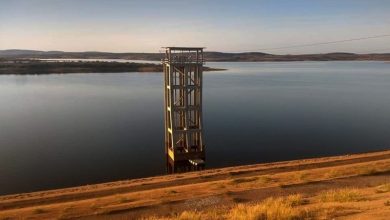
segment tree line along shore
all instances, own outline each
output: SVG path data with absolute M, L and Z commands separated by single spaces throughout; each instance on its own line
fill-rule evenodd
M 59 62 L 53 61 L 28 60 L 24 59 L 15 60 L 7 59 L 2 59 L 0 62 L 0 75 L 6 75 L 13 74 L 17 75 L 38 74 L 52 74 L 79 73 L 109 73 L 132 72 L 162 72 L 162 65 L 160 64 L 145 63 L 123 62 L 112 62 L 90 61 L 63 61 Z M 225 70 L 223 69 L 213 68 L 209 67 L 204 67 L 203 71 L 212 71 Z

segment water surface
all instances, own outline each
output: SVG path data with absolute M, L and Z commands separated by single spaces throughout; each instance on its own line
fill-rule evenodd
M 0 194 L 24 192 L 164 174 L 165 164 L 163 141 L 163 85 L 161 73 L 98 73 L 92 74 L 42 75 L 16 76 L 12 75 L 0 76 Z M 206 160 L 208 168 L 264 162 L 390 149 L 390 64 L 382 62 L 279 62 L 275 63 L 207 63 L 208 66 L 230 69 L 222 72 L 205 72 L 204 77 L 204 111 L 205 141 L 207 149 Z

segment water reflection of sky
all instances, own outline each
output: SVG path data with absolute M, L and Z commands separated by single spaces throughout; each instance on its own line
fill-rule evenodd
M 161 73 L 109 73 L 105 74 L 83 74 L 27 76 L 0 76 L 0 194 L 94 183 L 129 178 L 162 174 L 165 170 L 163 139 L 163 85 Z M 338 154 L 377 150 L 389 148 L 390 118 L 390 65 L 382 62 L 296 62 L 292 63 L 206 63 L 213 67 L 229 68 L 229 71 L 205 72 L 204 77 L 204 111 L 205 141 L 207 148 L 207 167 L 214 167 Z

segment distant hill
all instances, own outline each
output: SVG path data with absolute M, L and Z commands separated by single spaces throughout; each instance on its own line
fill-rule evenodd
M 258 52 L 233 53 L 215 52 L 205 51 L 205 57 L 207 61 L 228 61 L 232 62 L 245 61 L 253 62 L 270 61 L 338 61 L 361 60 L 371 60 L 390 61 L 390 53 L 378 54 L 363 54 L 345 53 L 339 52 L 335 53 L 315 54 L 293 55 L 276 55 Z M 53 51 L 22 50 L 17 49 L 13 49 L 9 50 L 0 50 L 0 58 L 39 58 L 43 59 L 54 58 L 81 59 L 81 58 L 100 59 L 118 59 L 141 60 L 152 60 L 156 61 L 162 59 L 162 54 L 158 53 L 122 53 L 100 52 L 93 51 L 85 52 L 75 52 Z

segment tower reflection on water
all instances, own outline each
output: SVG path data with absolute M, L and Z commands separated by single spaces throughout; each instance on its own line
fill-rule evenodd
M 164 47 L 165 51 L 165 56 L 162 61 L 164 76 L 164 92 L 165 150 L 167 158 L 167 169 L 168 173 L 184 172 L 204 169 L 205 165 L 205 146 L 203 140 L 202 125 L 202 90 L 203 66 L 204 62 L 203 53 L 203 48 L 197 47 Z

